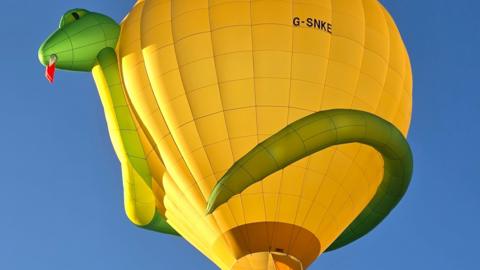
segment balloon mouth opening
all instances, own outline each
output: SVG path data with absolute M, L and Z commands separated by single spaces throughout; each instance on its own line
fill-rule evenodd
M 46 64 L 45 76 L 47 80 L 51 83 L 53 83 L 55 75 L 57 59 L 57 56 L 54 54 L 52 54 L 49 59 L 49 62 L 47 66 Z

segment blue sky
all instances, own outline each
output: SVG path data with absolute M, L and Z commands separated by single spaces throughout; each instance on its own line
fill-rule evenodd
M 3 0 L 0 21 L 1 48 L 3 60 L 0 69 L 2 104 L 0 108 L 0 167 L 2 172 L 0 182 L 0 269 L 18 270 L 35 269 L 99 269 L 216 269 L 210 262 L 183 240 L 138 229 L 129 223 L 124 215 L 120 169 L 108 137 L 102 109 L 91 75 L 65 72 L 59 73 L 55 85 L 49 85 L 43 76 L 44 70 L 37 61 L 37 49 L 41 42 L 57 25 L 61 14 L 73 7 L 82 7 L 108 14 L 119 21 L 127 12 L 134 1 L 94 0 L 73 1 Z M 414 151 L 415 169 L 412 185 L 404 199 L 392 214 L 373 232 L 346 248 L 321 256 L 310 269 L 342 270 L 347 269 L 478 269 L 477 251 L 480 240 L 480 178 L 480 147 L 478 119 L 480 115 L 480 20 L 478 14 L 480 4 L 479 0 L 401 0 L 382 0 L 397 22 L 409 50 L 412 61 L 414 77 L 414 112 L 409 140 Z

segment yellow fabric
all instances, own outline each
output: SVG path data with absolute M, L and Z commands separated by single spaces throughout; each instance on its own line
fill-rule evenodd
M 393 123 L 406 135 L 410 124 L 412 101 L 412 76 L 408 54 L 393 20 L 377 0 L 310 0 L 294 1 L 272 0 L 253 1 L 205 0 L 144 0 L 137 3 L 123 22 L 118 51 L 125 88 L 135 110 L 161 156 L 157 160 L 162 162 L 168 172 L 161 180 L 165 196 L 157 199 L 164 202 L 169 223 L 222 269 L 229 269 L 236 261 L 227 242 L 213 248 L 214 244 L 222 233 L 242 224 L 264 221 L 277 221 L 298 225 L 314 233 L 320 241 L 323 252 L 363 209 L 375 193 L 383 174 L 383 163 L 379 154 L 369 147 L 353 144 L 338 146 L 310 156 L 268 177 L 232 199 L 209 216 L 205 215 L 206 201 L 215 183 L 232 164 L 256 145 L 290 123 L 316 111 L 338 108 L 350 108 L 371 112 Z M 318 19 L 332 24 L 332 33 L 304 25 L 293 26 L 293 17 Z

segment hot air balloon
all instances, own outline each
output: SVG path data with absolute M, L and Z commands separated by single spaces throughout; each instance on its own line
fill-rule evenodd
M 377 0 L 229 1 L 184 0 L 180 1 L 138 0 L 120 25 L 107 16 L 82 9 L 69 10 L 62 18 L 59 29 L 48 38 L 39 50 L 39 59 L 47 68 L 47 76 L 52 80 L 55 69 L 92 72 L 101 98 L 113 146 L 122 166 L 126 215 L 135 225 L 159 232 L 180 235 L 222 269 L 306 269 L 321 254 L 344 246 L 367 234 L 387 216 L 406 193 L 412 173 L 412 153 L 405 138 L 409 129 L 412 105 L 412 77 L 409 58 L 400 34 L 390 15 Z

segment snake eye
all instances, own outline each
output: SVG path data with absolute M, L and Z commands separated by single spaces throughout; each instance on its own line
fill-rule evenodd
M 74 9 L 65 13 L 62 17 L 60 23 L 60 28 L 61 28 L 76 21 L 81 19 L 83 17 L 89 13 L 87 10 L 83 9 Z
M 76 12 L 72 12 L 72 15 L 76 21 L 77 20 L 80 19 L 80 15 Z

